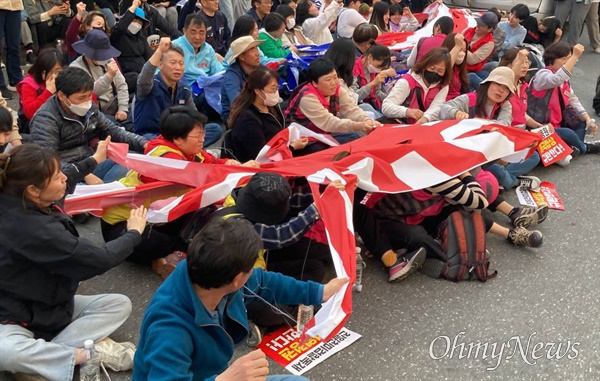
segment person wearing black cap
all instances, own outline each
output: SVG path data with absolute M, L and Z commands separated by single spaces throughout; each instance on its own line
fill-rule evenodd
M 495 46 L 492 32 L 499 22 L 497 15 L 492 12 L 486 12 L 480 17 L 476 19 L 477 23 L 476 27 L 467 28 L 462 34 L 463 34 L 468 44 L 468 48 L 466 57 L 467 63 L 467 69 L 469 72 L 470 88 L 477 89 L 482 81 L 486 78 L 489 73 L 483 71 L 483 67 L 494 51 Z
M 120 124 L 130 131 L 133 127 L 131 120 L 127 123 L 129 129 L 124 124 L 128 118 L 129 110 L 129 96 L 128 87 L 124 77 L 120 71 L 115 59 L 120 56 L 121 52 L 111 46 L 109 38 L 104 31 L 92 29 L 85 35 L 84 39 L 74 43 L 72 47 L 80 56 L 70 66 L 81 68 L 87 72 L 94 80 L 94 94 L 96 94 L 100 111 L 110 120 L 114 123 Z

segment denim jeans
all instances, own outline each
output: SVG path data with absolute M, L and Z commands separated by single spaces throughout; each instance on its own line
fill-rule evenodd
M 526 174 L 535 168 L 540 163 L 540 157 L 538 152 L 534 152 L 529 158 L 519 163 L 511 163 L 505 167 L 498 164 L 491 165 L 487 170 L 493 174 L 497 178 L 500 185 L 506 189 L 510 189 L 517 186 L 519 183 L 516 177 Z
M 474 91 L 476 91 L 483 80 L 484 80 L 489 76 L 489 72 L 482 70 L 483 71 L 476 72 L 472 72 L 468 73 L 469 83 L 469 88 Z
M 34 338 L 34 333 L 19 325 L 0 325 L 0 371 L 19 372 L 38 375 L 50 380 L 71 381 L 73 377 L 76 354 L 76 348 L 83 348 L 85 340 L 91 339 L 97 342 L 107 337 L 123 324 L 131 312 L 131 302 L 127 296 L 116 294 L 104 294 L 89 296 L 75 295 L 74 300 L 74 309 L 72 322 L 55 337 L 50 341 Z
M 0 10 L 0 40 L 5 39 L 6 55 L 6 68 L 8 77 L 8 81 L 11 86 L 14 86 L 23 79 L 20 64 L 20 57 L 21 29 L 21 11 L 16 11 Z M 0 71 L 0 87 L 5 87 L 6 85 L 4 78 Z
M 266 381 L 308 381 L 310 380 L 306 378 L 301 376 L 289 375 L 271 375 L 266 377 Z
M 578 129 L 574 130 L 566 127 L 554 128 L 557 135 L 570 146 L 578 148 L 581 154 L 585 154 L 587 150 L 586 146 L 584 142 L 585 134 L 585 122 L 583 122 Z
M 98 165 L 94 171 L 93 174 L 98 177 L 106 183 L 117 181 L 126 176 L 128 169 L 120 165 L 109 159 L 106 160 Z

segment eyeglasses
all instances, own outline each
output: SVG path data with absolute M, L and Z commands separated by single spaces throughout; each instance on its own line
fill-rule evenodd
M 195 139 L 199 141 L 204 139 L 206 134 L 206 131 L 203 131 L 198 134 L 199 135 L 194 136 L 192 135 L 188 135 L 187 138 Z

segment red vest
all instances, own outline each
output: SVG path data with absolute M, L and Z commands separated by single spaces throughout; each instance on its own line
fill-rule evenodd
M 516 94 L 508 99 L 512 107 L 512 115 L 513 117 L 512 126 L 526 125 L 526 119 L 525 115 L 527 111 L 527 101 L 528 97 L 527 92 L 527 88 L 530 86 L 526 83 L 522 83 L 519 90 L 517 94 Z
M 353 74 L 357 80 L 357 83 L 360 89 L 365 86 L 370 82 L 374 80 L 377 75 L 378 74 L 370 73 L 364 68 L 362 61 L 362 56 L 356 60 L 354 65 Z M 361 102 L 367 102 L 371 104 L 375 108 L 378 110 L 381 110 L 381 101 L 378 100 L 376 96 L 376 88 L 372 88 L 370 94 Z M 367 74 L 370 77 L 367 80 Z
M 287 125 L 294 122 L 306 127 L 315 132 L 323 134 L 331 134 L 328 132 L 323 130 L 317 126 L 307 117 L 303 114 L 299 106 L 302 98 L 306 95 L 315 95 L 323 106 L 326 109 L 336 117 L 339 112 L 339 95 L 340 85 L 338 84 L 334 95 L 331 96 L 328 102 L 323 95 L 310 83 L 309 83 L 304 86 L 292 100 L 285 112 L 284 117 Z
M 469 98 L 469 118 L 482 118 L 488 120 L 496 120 L 499 114 L 501 107 L 504 102 L 499 104 L 495 104 L 490 114 L 485 117 L 478 116 L 476 113 L 476 108 L 477 96 L 475 92 L 472 92 L 467 94 Z
M 409 74 L 402 75 L 402 79 L 405 79 L 408 83 L 410 90 L 409 94 L 402 105 L 405 107 L 414 109 L 418 109 L 424 112 L 429 108 L 437 94 L 439 93 L 440 89 L 439 84 L 432 88 L 430 88 L 424 98 L 423 97 L 424 90 L 420 83 L 419 83 Z M 406 118 L 408 124 L 413 124 L 417 121 L 411 118 Z M 423 105 L 423 109 L 419 103 L 419 95 L 421 98 L 421 102 Z
M 471 44 L 471 42 L 475 35 L 475 27 L 468 28 L 464 33 L 464 36 L 468 44 L 468 50 L 473 53 L 479 49 L 479 48 L 487 43 L 494 43 L 493 35 L 490 33 Z M 476 64 L 471 65 L 467 64 L 467 70 L 470 72 L 478 72 L 482 70 L 484 65 L 489 57 L 493 53 L 493 49 L 486 58 L 480 62 Z
M 460 78 L 460 67 L 455 65 L 453 68 L 452 79 L 451 83 L 449 85 L 448 94 L 446 99 L 447 101 L 453 99 L 462 94 L 461 92 L 462 88 L 462 84 Z
M 563 101 L 565 106 L 569 104 L 570 83 L 567 81 L 560 86 L 555 88 L 544 90 L 537 90 L 533 85 L 533 80 L 532 83 L 527 89 L 527 114 L 536 121 L 543 124 L 550 123 L 556 127 L 560 126 L 562 119 L 562 112 L 559 100 L 559 94 L 563 97 Z M 551 67 L 547 67 L 541 70 L 548 70 L 552 71 Z

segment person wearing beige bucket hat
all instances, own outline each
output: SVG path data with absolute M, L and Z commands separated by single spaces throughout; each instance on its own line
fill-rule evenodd
M 476 92 L 461 95 L 449 101 L 443 105 L 440 111 L 440 119 L 457 119 L 480 118 L 489 120 L 493 120 L 498 123 L 508 126 L 512 125 L 512 105 L 506 100 L 515 93 L 514 74 L 513 70 L 507 67 L 498 67 L 492 71 L 488 77 L 483 81 Z
M 240 93 L 246 82 L 248 76 L 256 67 L 260 66 L 260 53 L 258 46 L 262 44 L 265 40 L 255 40 L 253 36 L 248 35 L 238 38 L 231 43 L 230 49 L 232 53 L 228 59 L 229 65 L 224 75 L 221 94 L 222 116 L 223 120 L 227 122 L 233 101 Z

